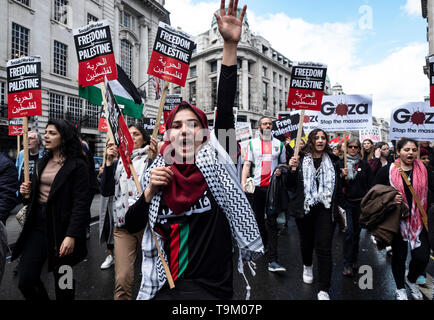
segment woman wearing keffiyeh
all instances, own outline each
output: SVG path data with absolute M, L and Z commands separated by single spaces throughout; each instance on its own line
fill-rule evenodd
M 395 203 L 404 203 L 409 207 L 410 215 L 407 219 L 401 220 L 400 227 L 400 233 L 397 233 L 392 241 L 392 271 L 397 288 L 396 293 L 397 300 L 407 300 L 407 293 L 405 287 L 406 282 L 414 299 L 422 301 L 423 297 L 416 282 L 417 278 L 424 272 L 429 261 L 430 251 L 428 232 L 425 228 L 422 219 L 422 215 L 416 203 L 399 170 L 401 168 L 412 186 L 425 212 L 432 201 L 432 194 L 434 191 L 434 179 L 432 172 L 428 172 L 426 168 L 420 160 L 417 160 L 418 145 L 416 141 L 408 138 L 402 138 L 397 144 L 398 158 L 395 163 L 390 164 L 380 169 L 375 179 L 374 184 L 378 184 L 389 185 L 398 190 L 400 194 L 395 197 Z M 409 266 L 409 271 L 406 278 L 405 274 L 407 255 L 409 244 L 411 252 L 411 260 Z
M 333 155 L 329 146 L 327 134 L 321 129 L 315 129 L 309 134 L 307 144 L 301 151 L 302 156 L 300 160 L 294 157 L 291 158 L 289 164 L 291 168 L 288 180 L 288 188 L 291 193 L 297 195 L 295 201 L 290 201 L 291 211 L 298 217 L 296 221 L 299 232 L 302 257 L 304 267 L 303 274 L 303 282 L 308 283 L 313 283 L 313 254 L 314 248 L 318 259 L 319 277 L 319 287 L 318 300 L 330 300 L 328 292 L 330 287 L 332 268 L 332 242 L 335 225 L 334 215 L 337 211 L 337 206 L 340 200 L 340 173 L 337 162 L 338 158 Z
M 360 203 L 373 184 L 374 176 L 367 161 L 361 159 L 361 143 L 357 138 L 353 138 L 348 141 L 347 148 L 348 152 L 347 159 L 347 168 L 345 168 L 343 159 L 339 161 L 342 172 L 343 201 L 342 205 L 346 212 L 347 226 L 345 233 L 343 246 L 344 262 L 344 267 L 343 276 L 353 277 L 353 270 L 357 270 L 356 262 L 358 257 L 360 234 L 361 229 L 359 221 L 361 210 Z
M 244 276 L 243 263 L 254 259 L 263 253 L 263 247 L 257 224 L 253 212 L 240 184 L 235 166 L 227 152 L 220 143 L 214 130 L 233 128 L 233 118 L 232 109 L 236 90 L 237 58 L 237 46 L 241 36 L 242 22 L 246 9 L 245 5 L 237 19 L 237 1 L 231 1 L 226 13 L 224 0 L 221 0 L 220 14 L 215 14 L 219 30 L 224 40 L 222 66 L 219 87 L 217 121 L 213 131 L 209 131 L 207 117 L 202 110 L 184 101 L 169 113 L 166 124 L 167 128 L 165 140 L 153 162 L 142 179 L 143 194 L 129 210 L 126 217 L 127 228 L 144 222 L 146 225 L 142 243 L 143 258 L 142 267 L 142 280 L 137 300 L 158 299 L 231 299 L 233 294 L 233 274 L 232 237 L 236 241 L 239 251 L 238 271 Z M 157 236 L 157 240 L 175 286 L 172 290 L 166 281 L 168 277 L 163 268 L 163 262 L 158 255 L 153 233 Z M 251 290 L 247 283 L 247 299 Z

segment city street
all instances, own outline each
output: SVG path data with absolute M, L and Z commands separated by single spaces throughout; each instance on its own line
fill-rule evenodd
M 256 276 L 252 277 L 246 267 L 246 272 L 251 288 L 251 300 L 316 300 L 317 288 L 317 280 L 310 285 L 302 283 L 302 266 L 298 240 L 298 233 L 293 219 L 291 219 L 288 228 L 288 232 L 279 236 L 279 263 L 287 268 L 287 272 L 278 274 L 269 272 L 266 267 L 266 261 L 263 257 L 256 261 Z M 332 283 L 330 298 L 336 300 L 393 300 L 395 288 L 390 267 L 391 256 L 387 254 L 385 250 L 379 251 L 373 244 L 368 233 L 363 229 L 361 237 L 359 265 L 372 267 L 372 289 L 368 288 L 364 290 L 359 287 L 359 278 L 364 275 L 362 274 L 351 279 L 342 277 L 342 234 L 336 230 L 333 246 L 334 260 Z M 76 281 L 76 300 L 113 300 L 114 266 L 107 270 L 100 270 L 100 265 L 104 261 L 106 253 L 106 244 L 100 245 L 98 239 L 98 223 L 97 218 L 100 196 L 96 195 L 92 207 L 91 237 L 88 241 L 88 247 L 89 253 L 87 259 L 79 264 L 74 269 L 74 277 Z M 22 300 L 23 298 L 17 287 L 17 277 L 12 274 L 17 262 L 12 262 L 8 259 L 4 276 L 0 288 L 0 300 Z M 234 257 L 234 299 L 241 300 L 245 298 L 245 282 L 236 269 L 237 257 L 235 252 Z M 7 224 L 10 245 L 15 242 L 20 230 L 15 218 L 11 215 Z M 421 289 L 427 299 L 432 299 L 432 276 L 434 272 L 434 262 L 431 258 L 428 268 L 427 280 L 431 285 Z M 50 297 L 54 299 L 54 287 L 52 275 L 44 271 L 42 277 L 47 287 Z M 141 259 L 139 254 L 136 264 L 136 272 L 133 292 L 136 296 L 140 283 L 140 267 Z M 316 277 L 316 266 L 314 261 L 314 274 Z

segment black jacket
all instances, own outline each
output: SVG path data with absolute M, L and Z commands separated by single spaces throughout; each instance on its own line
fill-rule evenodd
M 51 270 L 57 265 L 73 265 L 79 262 L 85 258 L 87 254 L 86 241 L 86 229 L 90 222 L 90 213 L 88 207 L 89 189 L 88 166 L 84 160 L 76 158 L 71 159 L 67 159 L 55 177 L 46 204 L 47 226 L 48 256 L 49 270 Z M 45 156 L 38 161 L 35 175 L 32 180 L 32 191 L 30 199 L 28 203 L 28 215 L 22 231 L 15 245 L 12 256 L 12 261 L 20 255 L 22 251 L 34 224 L 35 211 L 38 205 L 39 191 L 39 185 L 41 174 L 48 162 L 49 158 Z M 68 256 L 56 259 L 62 242 L 66 236 L 75 238 L 75 245 L 73 253 Z
M 342 183 L 344 204 L 345 205 L 347 200 L 354 201 L 361 201 L 362 199 L 373 185 L 375 177 L 368 162 L 364 160 L 361 160 L 358 165 L 357 172 L 355 179 L 351 180 L 342 179 Z M 344 160 L 339 160 L 339 165 L 340 169 L 344 168 Z
M 304 182 L 302 166 L 304 156 L 300 155 L 299 164 L 297 169 L 295 172 L 291 170 L 288 171 L 287 182 L 287 186 L 289 193 L 289 208 L 288 208 L 290 215 L 296 218 L 301 218 L 305 216 L 304 207 L 304 202 L 305 198 L 304 191 Z M 332 197 L 332 219 L 334 219 L 338 213 L 338 209 L 337 206 L 342 204 L 342 188 L 340 174 L 340 170 L 338 162 L 339 158 L 333 155 L 330 156 L 330 157 L 334 166 L 335 172 L 335 182 L 334 191 Z
M 14 163 L 1 153 L 0 155 L 0 220 L 5 224 L 11 210 L 16 206 L 17 202 L 18 179 L 18 173 Z

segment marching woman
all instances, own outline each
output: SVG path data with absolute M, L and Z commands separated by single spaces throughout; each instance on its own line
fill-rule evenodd
M 381 168 L 386 166 L 390 163 L 389 156 L 390 151 L 389 150 L 389 145 L 385 142 L 378 142 L 374 147 L 369 158 L 368 162 L 374 175 L 375 176 Z
M 374 145 L 372 140 L 370 139 L 366 139 L 364 140 L 363 140 L 361 152 L 361 158 L 366 161 L 371 159 L 373 156 L 373 149 Z
M 227 140 L 225 135 L 220 136 L 218 141 L 214 131 L 209 131 L 207 118 L 205 112 L 183 101 L 168 116 L 166 137 L 163 146 L 144 176 L 144 191 L 140 198 L 128 211 L 126 221 L 132 227 L 142 224 L 146 225 L 142 246 L 143 253 L 142 278 L 138 299 L 230 299 L 233 294 L 233 276 L 232 235 L 240 249 L 238 270 L 244 275 L 243 262 L 253 260 L 263 252 L 262 242 L 253 212 L 240 184 L 236 168 L 223 146 Z M 225 0 L 221 0 L 220 15 L 216 14 L 218 28 L 224 40 L 222 68 L 230 68 L 228 75 L 236 68 L 237 46 L 240 39 L 246 5 L 237 19 L 237 1 L 231 1 L 226 15 Z M 228 104 L 222 112 L 229 112 L 226 107 L 232 108 L 237 83 L 231 80 L 231 87 L 218 85 L 224 91 L 219 93 L 219 103 Z M 234 117 L 224 117 L 219 120 L 218 128 L 230 128 Z M 166 280 L 171 278 L 174 282 L 174 288 L 170 289 Z M 159 257 L 154 235 L 159 245 L 163 259 Z M 163 261 L 167 262 L 168 268 L 164 272 Z M 232 97 L 232 102 L 224 98 L 228 96 Z
M 114 300 L 132 300 L 132 286 L 134 278 L 134 265 L 143 234 L 143 228 L 133 233 L 128 232 L 125 228 L 125 215 L 129 207 L 134 203 L 138 196 L 137 188 L 132 176 L 128 177 L 121 159 L 116 161 L 115 160 L 118 155 L 118 151 L 115 144 L 111 142 L 107 146 L 107 156 L 106 163 L 101 180 L 101 195 L 104 197 L 114 197 L 107 204 L 107 212 L 114 217 L 114 229 L 113 233 L 114 241 L 114 257 L 109 254 L 102 267 L 108 267 L 114 258 L 115 268 L 115 281 Z M 129 130 L 134 143 L 134 147 L 131 159 L 138 178 L 141 179 L 147 165 L 147 160 L 150 138 L 146 131 L 141 127 L 137 125 L 130 125 Z
M 90 221 L 90 213 L 88 205 L 89 184 L 88 167 L 86 158 L 82 151 L 82 146 L 75 128 L 67 120 L 49 120 L 45 130 L 45 145 L 47 152 L 38 162 L 31 182 L 21 184 L 20 193 L 24 196 L 30 196 L 27 206 L 27 215 L 23 229 L 13 251 L 12 261 L 21 255 L 19 266 L 19 280 L 18 285 L 25 298 L 29 300 L 45 300 L 49 299 L 47 292 L 40 278 L 41 271 L 48 258 L 48 270 L 54 272 L 56 299 L 61 300 L 74 300 L 75 284 L 71 283 L 64 288 L 59 288 L 59 278 L 71 267 L 85 258 L 87 254 L 86 241 L 86 229 Z
M 421 301 L 423 297 L 415 280 L 423 273 L 429 261 L 430 255 L 429 235 L 424 225 L 422 218 L 433 201 L 432 194 L 434 191 L 434 178 L 432 172 L 428 172 L 423 163 L 417 159 L 418 143 L 413 139 L 403 138 L 397 142 L 397 152 L 399 157 L 395 162 L 380 169 L 375 179 L 375 184 L 380 184 L 394 187 L 400 193 L 395 198 L 396 203 L 405 203 L 409 209 L 410 217 L 400 221 L 400 232 L 394 235 L 392 242 L 392 271 L 397 289 L 395 294 L 397 300 L 406 300 L 408 299 L 405 287 L 406 282 L 413 298 Z M 414 198 L 402 175 L 399 170 L 401 168 L 403 173 L 407 178 L 415 192 L 417 199 Z M 411 259 L 407 277 L 405 276 L 408 247 L 410 245 L 411 255 Z M 416 202 L 419 201 L 425 213 L 421 212 Z
M 361 210 L 361 201 L 373 184 L 374 177 L 368 162 L 362 159 L 361 154 L 361 146 L 360 142 L 357 138 L 353 138 L 348 141 L 347 148 L 348 152 L 347 159 L 347 168 L 345 168 L 343 159 L 339 162 L 342 173 L 343 202 L 342 205 L 346 212 L 347 227 L 345 233 L 343 246 L 344 262 L 344 268 L 343 275 L 353 277 L 353 271 L 356 267 L 359 248 L 360 233 L 361 229 L 359 221 Z
M 317 296 L 319 300 L 329 300 L 329 292 L 332 270 L 332 242 L 341 194 L 340 172 L 338 164 L 339 158 L 333 155 L 328 143 L 328 135 L 321 129 L 315 129 L 309 134 L 306 146 L 301 151 L 301 156 L 300 160 L 294 157 L 290 158 L 289 165 L 293 170 L 289 170 L 288 183 L 288 189 L 291 194 L 289 203 L 292 213 L 295 217 L 299 233 L 303 265 L 303 282 L 308 283 L 313 283 L 313 251 L 316 251 L 319 273 L 319 291 Z

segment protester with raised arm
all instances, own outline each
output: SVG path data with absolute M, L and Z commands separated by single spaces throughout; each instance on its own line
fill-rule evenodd
M 250 261 L 263 252 L 262 242 L 253 213 L 237 177 L 237 172 L 232 160 L 217 139 L 214 131 L 209 132 L 207 118 L 202 110 L 185 102 L 183 102 L 170 112 L 167 121 L 167 130 L 164 144 L 143 179 L 144 193 L 129 210 L 126 217 L 126 226 L 133 230 L 136 225 L 144 223 L 146 226 L 142 243 L 143 256 L 142 269 L 142 282 L 137 299 L 230 299 L 233 294 L 232 236 L 240 249 L 239 269 L 244 275 L 242 261 Z M 236 62 L 236 49 L 241 36 L 242 24 L 246 9 L 246 5 L 237 19 L 237 1 L 231 1 L 226 13 L 224 0 L 221 0 L 220 14 L 216 14 L 218 28 L 224 40 L 223 55 L 223 63 L 231 72 Z M 222 111 L 226 115 L 217 121 L 219 129 L 232 127 L 234 121 L 227 109 Z M 233 87 L 222 86 L 229 92 L 219 92 L 219 97 L 232 96 L 236 83 L 231 81 Z M 153 235 L 156 236 L 164 261 L 159 257 Z M 171 290 L 167 280 L 168 276 L 173 279 L 175 287 Z M 163 271 L 164 262 L 168 263 L 169 275 Z

